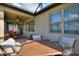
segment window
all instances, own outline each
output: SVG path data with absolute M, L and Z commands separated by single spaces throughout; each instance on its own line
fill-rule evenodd
M 26 31 L 30 31 L 34 32 L 34 20 L 31 21 L 26 24 Z
M 58 12 L 52 13 L 50 16 L 50 32 L 61 32 L 61 12 L 60 11 Z
M 8 31 L 17 30 L 19 30 L 19 26 L 16 24 L 8 24 Z
M 77 4 L 73 6 L 64 10 L 64 32 L 67 33 L 75 33 L 79 34 L 79 4 Z

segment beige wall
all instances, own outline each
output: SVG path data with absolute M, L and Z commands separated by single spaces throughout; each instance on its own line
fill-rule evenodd
M 4 12 L 2 11 L 0 11 L 0 41 L 1 43 L 4 39 Z
M 47 11 L 40 14 L 35 17 L 35 33 L 42 34 L 44 39 L 47 39 L 53 41 L 59 41 L 60 39 L 63 35 L 63 31 L 60 33 L 50 33 L 49 30 L 49 18 L 50 14 L 54 12 L 60 10 L 64 10 L 62 9 L 68 7 L 73 4 L 63 4 L 58 6 L 57 6 Z M 69 36 L 74 37 L 78 40 L 77 41 L 75 45 L 74 51 L 75 53 L 79 53 L 79 44 L 78 46 L 79 40 L 79 35 L 73 34 L 66 34 L 64 33 L 65 36 Z M 63 22 L 62 24 L 61 22 L 61 27 L 63 27 Z M 64 30 L 63 28 L 61 29 Z M 63 21 L 63 18 L 62 19 Z
M 45 37 L 43 38 L 48 39 L 52 41 L 56 41 L 62 36 L 63 32 L 61 33 L 50 33 L 49 30 L 49 17 L 51 13 L 61 10 L 63 7 L 70 5 L 71 4 L 64 4 L 60 5 L 51 9 L 47 11 L 42 13 L 42 14 L 37 15 L 35 19 L 35 33 L 40 33 Z M 61 26 L 63 26 L 62 23 Z M 62 29 L 63 31 L 63 28 Z

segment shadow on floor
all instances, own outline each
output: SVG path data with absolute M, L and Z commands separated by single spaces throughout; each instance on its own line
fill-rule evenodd
M 29 39 L 28 38 L 24 36 L 20 35 L 19 35 L 16 40 L 18 42 L 22 43 L 27 42 L 25 41 Z
M 42 44 L 46 46 L 57 50 L 62 52 L 63 51 L 61 47 L 55 44 L 53 44 L 55 43 L 47 40 L 40 40 L 42 41 L 37 41 L 37 42 Z
M 79 54 L 71 54 L 71 56 L 79 56 Z

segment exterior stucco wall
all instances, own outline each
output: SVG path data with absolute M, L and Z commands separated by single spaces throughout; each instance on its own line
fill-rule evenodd
M 64 8 L 68 7 L 73 4 L 63 4 L 58 6 L 57 6 L 47 11 L 40 14 L 35 17 L 35 33 L 40 34 L 42 34 L 44 39 L 47 39 L 51 41 L 59 41 L 60 40 L 62 36 L 66 36 L 75 37 L 77 39 L 76 42 L 73 52 L 78 53 L 79 55 L 79 44 L 78 46 L 79 42 L 79 35 L 73 34 L 66 34 L 64 33 L 63 35 L 63 29 L 64 31 L 63 27 L 63 23 L 61 23 L 62 28 L 62 32 L 60 33 L 50 33 L 49 30 L 49 20 L 50 18 L 49 17 L 51 13 L 61 10 Z M 61 21 L 63 21 L 62 19 Z
M 4 12 L 2 11 L 0 11 L 0 41 L 1 43 L 4 39 Z

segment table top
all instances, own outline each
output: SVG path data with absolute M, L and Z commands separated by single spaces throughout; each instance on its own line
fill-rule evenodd
M 47 55 L 48 56 L 48 55 L 57 55 L 57 54 L 62 55 L 62 52 L 61 49 L 59 49 L 57 46 L 54 45 L 52 45 L 52 43 L 49 42 L 44 42 L 44 41 L 40 42 L 40 41 L 33 41 L 32 39 L 31 41 L 27 41 L 28 43 L 26 43 L 22 46 L 22 48 L 18 54 L 19 56 L 46 56 Z M 48 45 L 51 45 L 51 46 L 48 46 Z M 44 43 L 44 44 L 43 44 Z M 47 44 L 48 44 L 48 45 Z M 52 46 L 52 47 L 51 47 Z

